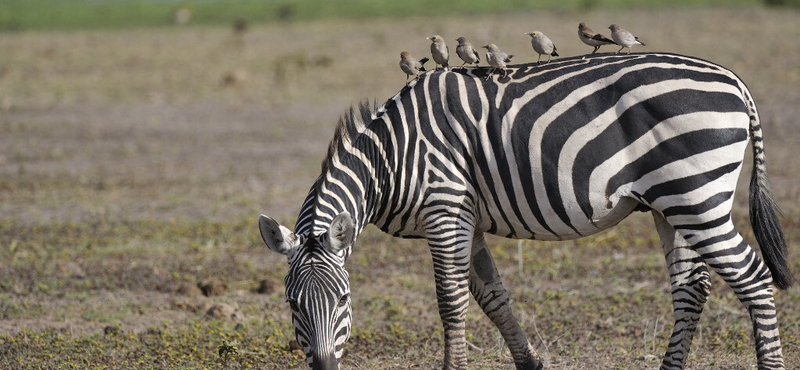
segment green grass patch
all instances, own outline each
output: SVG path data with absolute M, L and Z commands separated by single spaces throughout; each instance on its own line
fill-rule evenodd
M 224 321 L 212 320 L 189 322 L 175 326 L 165 325 L 155 326 L 140 333 L 125 331 L 116 326 L 109 326 L 104 330 L 94 334 L 82 335 L 73 334 L 68 331 L 54 330 L 37 331 L 24 329 L 14 334 L 0 335 L 0 367 L 17 369 L 32 368 L 62 369 L 141 368 L 160 368 L 168 364 L 168 368 L 202 368 L 215 369 L 250 368 L 263 365 L 266 358 L 292 368 L 304 362 L 304 355 L 296 351 L 289 351 L 286 345 L 291 334 L 289 325 L 268 320 L 264 321 L 258 320 L 240 324 Z M 225 342 L 236 343 L 237 353 L 226 358 L 219 355 L 219 346 Z
M 394 17 L 513 12 L 549 9 L 578 10 L 641 7 L 671 7 L 731 5 L 752 5 L 761 3 L 757 0 L 676 0 L 667 2 L 662 0 L 551 0 L 532 1 L 514 0 L 482 1 L 475 0 L 459 1 L 454 0 L 431 2 L 420 0 L 394 1 L 390 0 L 357 0 L 335 1 L 300 0 L 257 1 L 252 0 L 210 1 L 204 0 L 182 1 L 134 0 L 129 1 L 55 0 L 5 0 L 0 5 L 0 30 L 59 29 L 78 29 L 166 26 L 176 24 L 176 10 L 186 8 L 190 14 L 187 23 L 202 25 L 215 24 L 228 24 L 239 18 L 258 23 L 265 22 L 343 18 L 358 19 L 376 17 Z

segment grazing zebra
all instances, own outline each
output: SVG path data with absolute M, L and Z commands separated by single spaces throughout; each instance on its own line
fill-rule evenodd
M 771 283 L 782 289 L 792 285 L 783 235 L 768 191 L 762 130 L 755 105 L 746 86 L 733 72 L 703 60 L 674 54 L 650 53 L 563 59 L 545 66 L 529 64 L 512 67 L 508 76 L 485 81 L 486 68 L 428 73 L 375 110 L 363 103 L 342 118 L 318 176 L 302 206 L 294 232 L 262 215 L 258 221 L 263 240 L 270 249 L 288 256 L 289 270 L 284 281 L 296 334 L 312 369 L 336 369 L 351 328 L 350 286 L 344 265 L 361 230 L 370 222 L 391 235 L 427 239 L 433 259 L 437 299 L 445 336 L 444 369 L 466 369 L 465 315 L 471 293 L 502 334 L 519 369 L 542 369 L 542 364 L 513 315 L 506 292 L 484 238 L 484 232 L 511 238 L 558 240 L 579 238 L 610 228 L 636 210 L 651 212 L 663 246 L 671 281 L 675 323 L 661 369 L 683 369 L 695 329 L 711 287 L 708 266 L 724 279 L 747 309 L 752 321 L 759 369 L 784 369 Z M 752 139 L 754 167 L 750 185 L 750 216 L 755 235 L 763 253 L 765 264 L 734 228 L 731 218 L 734 191 L 748 140 Z

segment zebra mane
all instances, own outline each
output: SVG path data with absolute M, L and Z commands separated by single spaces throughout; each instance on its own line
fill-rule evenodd
M 333 158 L 339 149 L 343 148 L 347 144 L 351 142 L 366 129 L 367 125 L 375 118 L 376 113 L 382 108 L 377 105 L 377 101 L 371 103 L 367 100 L 363 100 L 357 105 L 353 105 L 340 117 L 332 139 L 328 147 L 327 153 L 321 165 L 321 173 L 324 174 L 331 167 Z

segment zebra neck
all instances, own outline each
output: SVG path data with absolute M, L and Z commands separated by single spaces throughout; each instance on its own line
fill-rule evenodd
M 382 203 L 382 195 L 388 186 L 377 178 L 368 158 L 364 157 L 359 159 L 351 158 L 347 161 L 343 160 L 334 161 L 333 165 L 321 174 L 310 190 L 301 210 L 295 230 L 299 235 L 310 232 L 317 235 L 327 231 L 334 217 L 345 212 L 350 214 L 355 224 L 356 236 L 358 236 L 365 226 L 372 222 Z

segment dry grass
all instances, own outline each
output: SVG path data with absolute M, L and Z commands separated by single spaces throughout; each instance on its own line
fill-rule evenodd
M 291 329 L 281 285 L 286 261 L 260 245 L 254 218 L 263 211 L 290 225 L 314 177 L 339 114 L 362 98 L 389 98 L 405 80 L 396 63 L 402 49 L 422 57 L 429 50 L 425 37 L 438 32 L 450 40 L 464 34 L 477 43 L 493 41 L 525 62 L 534 58 L 523 32 L 536 28 L 549 34 L 564 56 L 588 51 L 575 37 L 576 23 L 583 21 L 598 29 L 614 21 L 637 33 L 654 49 L 696 55 L 732 68 L 748 83 L 761 109 L 774 194 L 784 210 L 794 272 L 800 271 L 800 194 L 794 148 L 800 141 L 796 120 L 800 113 L 800 47 L 785 38 L 800 33 L 796 11 L 752 8 L 574 13 L 568 12 L 369 21 L 339 21 L 253 26 L 239 43 L 227 27 L 58 33 L 40 32 L 0 33 L 0 153 L 0 367 L 82 368 L 108 366 L 114 368 L 253 368 L 282 369 L 302 364 L 299 354 L 285 351 Z M 493 251 L 529 337 L 552 369 L 600 369 L 655 368 L 667 342 L 672 323 L 666 273 L 651 219 L 640 213 L 610 232 L 578 241 L 558 243 L 524 242 L 524 274 L 518 270 L 517 241 L 492 238 Z M 423 243 L 393 239 L 369 227 L 361 237 L 349 265 L 353 288 L 355 324 L 345 363 L 353 369 L 428 368 L 441 366 L 441 337 L 428 254 Z M 717 278 L 688 368 L 748 369 L 755 363 L 749 320 L 730 290 Z M 473 305 L 468 318 L 469 340 L 484 351 L 470 350 L 471 368 L 507 368 L 511 362 L 494 328 Z M 796 288 L 777 295 L 785 352 L 790 368 L 799 364 L 800 302 Z M 176 287 L 215 276 L 230 286 L 222 297 L 179 296 Z M 214 303 L 236 303 L 245 318 L 238 322 L 209 318 L 204 313 Z M 735 216 L 746 238 L 753 239 L 746 220 L 746 183 L 741 181 Z M 241 351 L 224 363 L 216 354 L 223 340 L 237 340 Z M 277 284 L 276 292 L 264 295 L 252 292 L 265 276 Z

